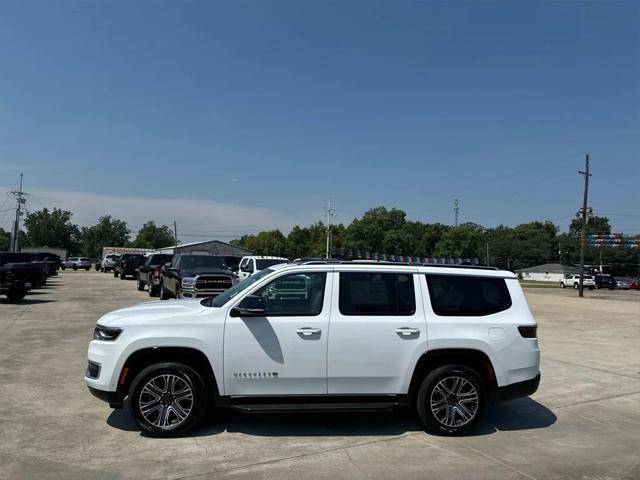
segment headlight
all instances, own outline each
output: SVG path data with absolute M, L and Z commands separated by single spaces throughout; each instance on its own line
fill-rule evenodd
M 95 326 L 93 338 L 96 340 L 107 341 L 112 341 L 116 340 L 119 335 L 121 334 L 122 330 L 121 328 L 114 328 L 97 325 Z
M 181 282 L 181 285 L 183 289 L 192 289 L 195 287 L 196 279 L 194 278 L 183 278 Z

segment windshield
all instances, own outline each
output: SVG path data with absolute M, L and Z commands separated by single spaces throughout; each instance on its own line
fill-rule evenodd
M 257 270 L 262 270 L 271 266 L 284 263 L 289 263 L 289 261 L 285 259 L 256 259 Z
M 251 276 L 247 277 L 235 285 L 216 297 L 205 298 L 201 303 L 203 306 L 212 307 L 222 307 L 228 302 L 240 293 L 248 288 L 264 277 L 273 272 L 273 270 L 267 268 Z
M 227 269 L 227 265 L 222 258 L 218 256 L 195 255 L 193 256 L 187 256 L 182 258 L 180 264 L 180 268 L 183 270 L 191 270 L 207 268 L 220 269 Z
M 154 265 L 163 265 L 172 261 L 173 255 L 171 254 L 156 254 L 151 257 L 149 261 L 149 264 Z

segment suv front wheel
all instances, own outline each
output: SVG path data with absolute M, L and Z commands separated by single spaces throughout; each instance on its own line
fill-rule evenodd
M 417 410 L 428 431 L 432 433 L 451 436 L 464 434 L 474 429 L 483 418 L 487 403 L 487 396 L 483 382 L 475 371 L 463 365 L 447 365 L 435 369 L 426 376 L 418 392 L 417 399 Z
M 183 434 L 196 426 L 205 414 L 206 406 L 206 389 L 202 377 L 192 368 L 183 364 L 171 362 L 153 364 L 141 371 L 133 381 L 130 392 L 130 405 L 134 418 L 143 431 L 153 436 L 160 437 L 169 437 Z

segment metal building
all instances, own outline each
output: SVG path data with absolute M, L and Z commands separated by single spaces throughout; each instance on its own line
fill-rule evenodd
M 204 241 L 182 244 L 176 246 L 166 247 L 158 250 L 152 253 L 179 253 L 212 254 L 226 256 L 231 256 L 240 258 L 248 255 L 252 255 L 252 252 L 244 248 L 230 244 L 217 240 Z

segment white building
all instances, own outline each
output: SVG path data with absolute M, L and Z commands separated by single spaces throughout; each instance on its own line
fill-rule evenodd
M 564 265 L 557 263 L 548 263 L 519 270 L 515 273 L 521 274 L 524 281 L 559 282 L 562 279 L 571 274 L 579 274 L 579 267 Z

